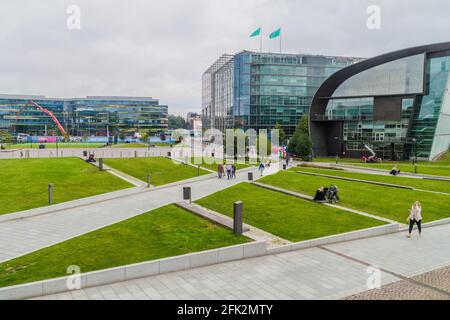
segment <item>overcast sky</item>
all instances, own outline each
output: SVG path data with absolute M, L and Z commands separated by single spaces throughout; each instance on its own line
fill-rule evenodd
M 267 35 L 278 27 L 282 28 L 283 52 L 368 57 L 406 47 L 450 40 L 450 1 L 442 0 L 368 0 L 178 0 L 74 0 L 70 1 L 40 0 L 1 0 L 0 8 L 0 94 L 37 94 L 52 97 L 82 97 L 88 95 L 116 95 L 151 96 L 169 105 L 169 112 L 184 115 L 189 111 L 199 111 L 201 107 L 201 75 L 223 53 L 235 53 L 242 50 L 259 50 L 259 39 L 249 39 L 249 34 L 259 26 L 263 27 L 264 51 L 278 52 L 278 40 L 268 40 Z M 381 30 L 369 30 L 366 25 L 368 5 L 379 5 L 381 9 Z M 77 5 L 81 10 L 81 30 L 69 30 L 66 25 L 69 16 L 66 12 L 68 5 Z

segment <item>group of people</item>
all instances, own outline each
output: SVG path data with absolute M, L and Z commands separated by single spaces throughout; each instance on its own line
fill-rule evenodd
M 218 174 L 218 178 L 221 179 L 226 175 L 228 180 L 235 178 L 236 178 L 236 166 L 233 164 L 218 164 L 217 172 Z

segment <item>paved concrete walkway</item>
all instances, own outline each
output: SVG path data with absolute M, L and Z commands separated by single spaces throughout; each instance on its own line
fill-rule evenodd
M 167 156 L 168 152 L 173 149 L 169 147 L 151 147 L 150 149 L 146 148 L 71 148 L 57 148 L 39 149 L 35 148 L 31 149 L 18 149 L 4 150 L 0 151 L 0 159 L 29 158 L 45 158 L 68 157 L 82 157 L 84 160 L 84 151 L 95 154 L 95 158 L 119 158 L 140 157 L 144 157 Z
M 439 289 L 411 278 L 419 274 L 450 265 L 450 224 L 425 229 L 422 237 L 415 235 L 410 239 L 406 238 L 405 233 L 398 233 L 285 253 L 254 258 L 161 275 L 69 292 L 40 298 L 43 299 L 341 299 L 368 290 L 367 283 L 369 277 L 368 266 L 381 266 L 381 284 L 384 285 L 398 281 L 414 281 L 415 285 L 442 293 Z M 444 295 L 450 298 L 450 293 Z
M 58 211 L 42 215 L 0 223 L 0 262 L 58 243 L 77 236 L 152 210 L 159 207 L 182 200 L 182 186 L 192 186 L 192 199 L 195 200 L 247 180 L 247 170 L 237 171 L 237 178 L 230 180 L 213 178 L 183 183 L 173 186 L 169 186 L 121 197 Z M 255 172 L 254 176 L 257 177 L 255 168 L 250 170 Z

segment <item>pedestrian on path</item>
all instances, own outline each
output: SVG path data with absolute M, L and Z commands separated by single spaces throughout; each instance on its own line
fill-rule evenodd
M 227 164 L 226 167 L 227 179 L 229 180 L 231 177 L 232 168 L 231 164 Z
M 409 220 L 409 231 L 408 238 L 410 238 L 415 223 L 417 225 L 419 231 L 419 235 L 421 235 L 421 223 L 422 219 L 421 212 L 421 205 L 419 201 L 416 201 L 412 206 L 410 212 L 410 214 L 407 220 Z
M 261 162 L 258 168 L 259 171 L 261 176 L 263 176 L 263 173 L 265 166 L 263 162 Z
M 231 176 L 232 178 L 236 178 L 236 168 L 235 164 L 232 164 L 231 167 Z
M 286 160 L 285 158 L 286 162 L 286 167 L 290 166 L 289 165 L 290 157 L 289 153 L 286 153 Z
M 223 173 L 224 173 L 224 169 L 223 164 L 220 164 L 219 162 L 217 171 L 218 175 L 218 178 L 221 179 L 222 179 Z

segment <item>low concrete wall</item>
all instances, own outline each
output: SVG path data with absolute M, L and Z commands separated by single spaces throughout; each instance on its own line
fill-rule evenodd
M 299 242 L 286 245 L 280 247 L 267 249 L 267 254 L 274 254 L 303 249 L 336 243 L 347 241 L 355 240 L 372 237 L 398 232 L 400 228 L 400 224 L 395 223 L 371 228 L 344 233 L 336 235 L 330 236 L 309 240 Z
M 215 264 L 225 262 L 260 256 L 267 253 L 266 241 L 259 241 L 216 249 L 151 261 L 91 272 L 79 275 L 81 285 L 78 289 L 124 281 L 160 274 Z M 10 287 L 0 288 L 0 300 L 6 300 L 25 299 L 39 296 L 59 293 L 68 291 L 67 283 L 71 281 L 74 276 L 53 279 L 40 281 Z
M 437 226 L 442 225 L 449 224 L 450 222 L 450 218 L 446 218 L 444 219 L 438 220 L 430 222 L 429 222 L 422 224 L 422 227 L 425 228 Z

